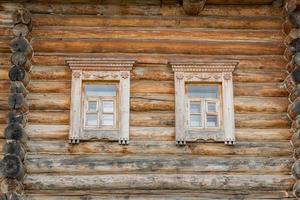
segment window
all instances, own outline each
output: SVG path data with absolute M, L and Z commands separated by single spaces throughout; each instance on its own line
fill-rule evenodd
M 188 141 L 193 142 L 205 140 L 223 141 L 227 144 L 235 144 L 235 138 L 234 132 L 235 128 L 234 116 L 233 95 L 232 73 L 238 62 L 203 62 L 201 63 L 170 63 L 175 74 L 175 102 L 176 144 L 183 145 Z
M 118 121 L 116 113 L 116 104 L 118 104 L 117 99 L 117 84 L 107 84 L 103 83 L 99 84 L 91 83 L 84 83 L 84 100 L 83 104 L 84 110 L 84 129 L 116 129 L 116 122 Z
M 120 144 L 129 144 L 129 116 L 130 72 L 135 62 L 127 60 L 114 60 L 83 58 L 68 58 L 67 61 L 72 71 L 71 107 L 70 116 L 70 128 L 69 139 L 70 143 L 78 143 L 82 140 L 97 139 L 104 139 L 114 141 L 119 141 Z
M 220 93 L 221 90 L 220 85 L 196 84 L 187 84 L 186 87 L 187 94 L 186 95 L 186 103 L 187 111 L 186 115 L 188 116 L 186 125 L 189 129 L 208 130 L 215 130 L 220 129 L 221 125 L 220 119 L 221 115 L 220 104 L 221 100 Z

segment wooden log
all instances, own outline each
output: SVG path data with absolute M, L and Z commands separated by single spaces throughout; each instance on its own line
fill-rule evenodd
M 197 190 L 225 189 L 228 190 L 277 190 L 284 189 L 288 190 L 292 188 L 294 181 L 289 175 L 212 175 L 203 175 L 181 174 L 146 174 L 144 175 L 140 174 L 130 175 L 126 174 L 122 175 L 118 174 L 112 175 L 77 176 L 69 175 L 60 176 L 38 175 L 28 175 L 24 181 L 25 187 L 31 190 L 54 190 L 59 191 L 63 190 L 94 189 L 110 189 L 114 190 L 123 189 L 144 189 L 148 190 L 155 189 L 161 190 L 165 189 L 174 190 L 178 189 Z
M 293 79 L 296 84 L 300 83 L 300 69 L 298 68 L 294 70 L 291 75 L 292 75 Z
M 182 3 L 183 9 L 187 15 L 195 16 L 199 14 L 202 9 L 203 11 L 204 5 L 205 7 L 206 0 L 183 0 Z
M 30 60 L 32 58 L 33 54 L 33 49 L 31 45 L 28 40 L 24 37 L 20 36 L 21 37 L 16 37 L 12 40 L 11 40 L 10 44 L 10 48 L 12 52 L 21 52 Z
M 96 53 L 94 52 L 103 53 L 111 52 L 118 53 L 156 53 L 158 48 L 160 53 L 177 54 L 189 54 L 216 55 L 214 54 L 223 55 L 233 55 L 237 54 L 246 55 L 282 55 L 285 48 L 281 42 L 249 41 L 238 41 L 240 42 L 232 41 L 188 41 L 184 40 L 180 41 L 158 40 L 141 40 L 119 39 L 88 39 L 82 40 L 74 39 L 66 40 L 54 39 L 50 40 L 46 39 L 37 39 L 32 42 L 35 48 L 35 51 L 44 52 L 51 52 L 64 53 L 68 52 L 73 53 Z
M 9 178 L 5 178 L 3 179 L 2 179 L 0 187 L 1 191 L 1 193 L 6 193 L 9 197 L 9 194 L 15 193 L 17 195 L 22 196 L 24 193 L 24 189 L 23 184 L 19 181 L 15 179 Z M 12 196 L 10 196 L 9 200 L 14 199 L 16 198 Z
M 292 53 L 300 52 L 300 38 L 297 38 L 293 40 L 292 41 L 289 46 L 289 47 Z
M 1 171 L 4 177 L 9 178 L 15 178 L 19 180 L 20 180 L 24 177 L 25 171 L 22 162 L 19 157 L 18 157 L 14 155 L 5 155 L 2 161 L 1 162 Z
M 255 156 L 263 156 L 270 157 L 291 156 L 294 150 L 289 141 L 273 142 L 264 141 L 262 142 L 237 142 L 234 147 L 224 145 L 223 143 L 187 143 L 187 145 L 179 149 L 178 146 L 174 145 L 175 141 L 134 141 L 132 140 L 128 146 L 121 146 L 114 142 L 97 141 L 93 141 L 77 144 L 79 145 L 69 145 L 65 140 L 61 141 L 57 140 L 40 140 L 39 142 L 28 140 L 27 143 L 28 147 L 27 152 L 45 154 L 74 154 L 78 155 L 93 154 L 115 154 L 119 155 L 121 154 L 130 155 L 134 154 L 153 155 L 162 154 L 183 155 L 222 156 L 226 155 Z
M 282 19 L 279 17 L 263 17 L 259 16 L 255 17 L 243 17 L 242 19 L 239 17 L 210 16 L 202 16 L 200 21 L 198 17 L 180 18 L 180 19 L 172 17 L 147 17 L 129 16 L 125 18 L 121 16 L 107 17 L 92 16 L 88 16 L 54 15 L 45 15 L 35 14 L 33 17 L 33 26 L 80 26 L 99 27 L 103 26 L 116 27 L 154 27 L 152 26 L 161 27 L 177 27 L 184 28 L 182 27 L 197 28 L 216 28 L 223 29 L 221 28 L 234 29 L 281 29 L 282 23 Z
M 282 7 L 283 5 L 283 0 L 273 0 L 272 5 L 273 7 L 278 8 Z
M 24 127 L 26 126 L 27 120 L 27 115 L 24 114 L 20 112 L 13 110 L 14 111 L 9 111 L 6 116 L 6 123 L 9 124 L 18 123 L 22 125 Z
M 5 131 L 4 135 L 5 133 L 5 138 L 8 140 L 15 140 L 17 141 L 24 140 L 25 136 L 26 138 L 26 133 L 22 125 L 21 125 L 17 123 L 12 123 L 14 124 L 10 124 L 6 127 Z
M 289 15 L 289 19 L 291 23 L 292 23 L 295 28 L 299 28 L 300 26 L 300 12 L 299 10 L 295 10 Z
M 13 93 L 19 93 L 23 94 L 24 97 L 26 97 L 29 92 L 28 91 L 25 87 L 23 83 L 24 82 L 18 81 L 13 81 L 11 84 L 10 88 L 10 92 Z
M 293 164 L 292 169 L 292 173 L 295 178 L 299 179 L 300 177 L 300 161 L 298 160 Z
M 296 99 L 293 103 L 289 105 L 288 109 L 288 113 L 291 118 L 293 119 L 297 118 L 295 117 L 300 114 L 300 99 Z
M 70 173 L 74 174 L 87 175 L 110 173 L 145 173 L 151 171 L 152 173 L 156 172 L 161 173 L 188 173 L 192 174 L 209 172 L 214 173 L 222 172 L 222 174 L 237 173 L 247 173 L 249 172 L 257 174 L 266 174 L 290 172 L 291 165 L 294 161 L 293 158 L 284 157 L 282 158 L 264 158 L 250 157 L 246 158 L 242 157 L 231 157 L 230 159 L 222 157 L 209 157 L 169 155 L 143 156 L 132 155 L 128 156 L 116 156 L 106 155 L 100 157 L 91 155 L 89 156 L 72 156 L 58 155 L 45 157 L 44 155 L 27 155 L 25 162 L 26 167 L 29 174 L 39 174 L 44 173 L 56 175 Z
M 293 58 L 294 63 L 299 67 L 300 67 L 300 52 L 298 52 L 298 54 L 297 52 Z
M 22 200 L 22 198 L 18 195 L 15 193 L 5 193 L 7 194 L 2 194 L 0 197 L 1 200 Z
M 12 17 L 14 25 L 15 24 L 19 24 L 21 23 L 26 24 L 28 25 L 31 21 L 31 16 L 30 12 L 26 9 L 19 9 L 14 12 L 13 11 Z
M 300 180 L 297 180 L 293 187 L 293 193 L 295 197 L 300 198 Z
M 22 36 L 23 37 L 28 37 L 30 32 L 30 31 L 27 25 L 23 24 L 19 23 L 21 24 L 17 24 L 13 27 L 12 31 L 14 35 L 14 36 L 18 37 Z
M 14 142 L 6 143 L 3 147 L 3 154 L 6 155 L 14 155 L 18 157 L 23 161 L 25 156 L 25 150 L 21 144 L 15 141 Z
M 294 132 L 291 138 L 291 142 L 295 148 L 296 148 L 300 147 L 300 132 L 296 130 L 294 130 Z
M 26 113 L 29 109 L 29 105 L 26 99 L 23 95 L 24 94 L 18 93 L 13 93 L 15 94 L 11 94 L 8 99 L 8 105 L 9 109 L 14 110 L 16 110 L 22 113 Z
M 19 66 L 16 66 L 12 67 L 9 71 L 9 77 L 11 81 L 19 81 L 23 82 L 23 83 L 25 87 L 29 84 L 30 80 L 30 74 L 23 68 Z
M 11 58 L 11 62 L 16 66 L 20 66 L 24 68 L 27 72 L 30 72 L 32 68 L 32 65 L 30 61 L 23 52 L 14 52 L 13 54 L 12 52 Z

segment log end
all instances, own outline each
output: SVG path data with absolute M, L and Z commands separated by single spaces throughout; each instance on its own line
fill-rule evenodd
M 22 195 L 24 194 L 24 188 L 23 184 L 19 181 L 15 179 L 8 178 L 4 178 L 1 183 L 0 188 L 1 189 L 1 193 L 6 193 L 6 194 L 10 193 L 14 193 L 21 196 Z
M 14 155 L 6 155 L 1 162 L 1 171 L 4 177 L 9 178 L 17 178 L 15 179 L 21 180 L 24 176 L 25 173 L 24 168 L 22 162 L 20 158 Z
M 6 155 L 13 155 L 17 156 L 22 160 L 23 160 L 25 155 L 25 151 L 23 147 L 22 148 L 21 144 L 15 141 L 14 142 L 6 143 L 3 148 L 3 154 Z
M 300 180 L 299 180 L 294 184 L 293 189 L 293 193 L 295 197 L 300 198 Z
M 183 9 L 187 15 L 193 16 L 197 16 L 203 9 L 205 5 L 206 1 L 207 0 L 183 0 L 182 5 Z
M 25 138 L 25 131 L 23 127 L 20 124 L 16 123 L 12 123 L 14 124 L 10 124 L 6 127 L 4 133 L 5 131 L 5 138 L 8 140 L 23 140 L 21 139 Z

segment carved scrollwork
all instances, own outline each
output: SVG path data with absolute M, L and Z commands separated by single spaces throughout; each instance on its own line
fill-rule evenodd
M 129 72 L 121 72 L 121 76 L 123 79 L 127 79 L 129 76 L 130 75 Z
M 224 74 L 223 78 L 226 80 L 230 80 L 232 77 L 232 75 L 230 74 Z
M 73 77 L 76 78 L 80 78 L 81 76 L 81 72 L 77 71 L 73 72 Z
M 180 80 L 184 78 L 184 73 L 177 73 L 176 76 L 176 78 Z

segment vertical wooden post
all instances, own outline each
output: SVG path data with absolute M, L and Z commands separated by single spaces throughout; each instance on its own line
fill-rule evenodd
M 130 72 L 126 71 L 121 71 L 120 74 L 121 74 L 120 85 L 120 117 L 121 115 L 120 124 L 119 144 L 129 144 L 129 123 L 130 101 L 129 103 L 130 97 Z
M 176 90 L 175 95 L 175 116 L 176 136 L 176 144 L 179 145 L 183 145 L 186 143 L 185 138 L 185 102 L 184 104 L 185 92 L 184 73 L 182 72 L 175 72 L 175 77 L 174 75 L 175 81 L 175 86 Z

